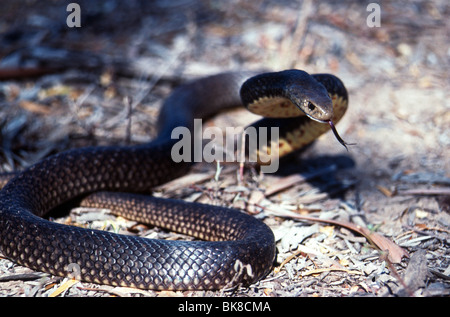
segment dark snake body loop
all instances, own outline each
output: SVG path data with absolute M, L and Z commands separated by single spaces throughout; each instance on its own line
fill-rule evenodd
M 167 99 L 161 110 L 158 137 L 149 144 L 127 147 L 98 147 L 70 150 L 45 159 L 17 175 L 0 192 L 0 250 L 7 257 L 18 263 L 37 270 L 63 276 L 70 274 L 69 268 L 78 267 L 79 278 L 84 281 L 149 289 L 216 289 L 250 284 L 262 278 L 270 271 L 275 255 L 275 245 L 273 233 L 264 223 L 237 210 L 213 206 L 158 199 L 138 194 L 150 192 L 152 188 L 187 173 L 190 162 L 175 163 L 171 158 L 171 149 L 175 141 L 169 138 L 174 127 L 185 126 L 191 129 L 193 118 L 207 117 L 223 108 L 239 105 L 241 96 L 246 104 L 259 98 L 272 97 L 269 82 L 274 80 L 270 74 L 258 77 L 258 81 L 267 86 L 253 97 L 243 88 L 239 97 L 239 89 L 249 73 L 229 73 L 198 80 L 180 87 Z M 175 241 L 153 240 L 64 225 L 41 219 L 48 211 L 69 200 L 90 193 L 98 193 L 86 198 L 90 205 L 109 209 L 128 218 L 153 224 L 211 241 Z M 314 107 L 322 108 L 322 98 L 334 99 L 334 118 L 327 113 L 321 115 L 328 120 L 338 121 L 347 107 L 347 94 L 341 82 L 333 75 L 316 75 L 317 82 L 305 73 L 296 73 L 311 89 L 309 102 L 318 104 L 308 105 L 296 92 L 279 96 L 283 98 L 298 98 L 312 111 Z M 281 141 L 292 150 L 312 141 L 330 127 L 304 118 L 291 119 L 268 119 L 278 121 L 260 124 L 277 124 L 286 131 L 281 133 Z M 138 193 L 134 194 L 116 194 L 106 200 L 104 191 Z M 298 133 L 306 135 L 297 142 Z M 303 133 L 291 132 L 295 129 L 303 129 Z M 291 81 L 293 75 L 283 74 Z M 310 135 L 309 129 L 318 130 Z M 275 99 L 279 93 L 273 92 Z

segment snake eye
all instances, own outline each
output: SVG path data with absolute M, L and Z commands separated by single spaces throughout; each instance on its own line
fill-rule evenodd
M 312 103 L 310 102 L 309 101 L 307 106 L 310 111 L 312 111 L 317 107 Z

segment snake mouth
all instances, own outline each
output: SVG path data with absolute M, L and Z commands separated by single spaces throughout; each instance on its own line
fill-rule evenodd
M 319 119 L 310 115 L 310 114 L 305 113 L 308 118 L 314 121 L 321 123 L 327 123 L 331 121 L 332 120 L 325 120 Z
M 308 117 L 313 120 L 322 123 L 326 123 L 332 119 L 333 115 L 333 107 L 331 101 L 331 99 L 328 105 L 326 102 L 323 102 L 321 106 L 316 106 L 313 102 L 309 101 L 305 102 L 301 105 L 296 106 Z

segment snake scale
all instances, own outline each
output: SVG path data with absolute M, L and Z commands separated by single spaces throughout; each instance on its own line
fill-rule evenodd
M 257 122 L 254 127 L 277 126 L 280 130 L 278 155 L 283 155 L 306 145 L 331 128 L 340 142 L 345 145 L 333 126 L 345 113 L 348 101 L 346 88 L 338 78 L 329 74 L 310 75 L 300 69 L 272 73 L 254 74 L 243 72 L 225 73 L 196 80 L 176 88 L 163 104 L 158 120 L 159 132 L 155 140 L 145 145 L 92 147 L 71 150 L 51 156 L 19 173 L 0 191 L 0 249 L 3 255 L 17 263 L 36 270 L 62 276 L 72 273 L 71 268 L 77 267 L 76 277 L 87 282 L 158 290 L 213 289 L 228 288 L 255 283 L 271 270 L 276 252 L 273 233 L 264 223 L 240 211 L 227 208 L 152 197 L 147 195 L 152 188 L 189 172 L 190 162 L 175 162 L 170 157 L 175 140 L 171 139 L 171 131 L 180 125 L 192 129 L 193 118 L 207 118 L 222 109 L 244 104 L 250 111 L 270 117 Z M 59 224 L 42 218 L 51 210 L 72 199 L 85 196 L 85 204 L 105 208 L 125 217 L 184 233 L 209 241 L 175 241 L 157 240 Z

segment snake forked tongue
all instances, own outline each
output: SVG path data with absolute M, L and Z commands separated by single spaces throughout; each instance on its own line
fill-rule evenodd
M 347 145 L 353 145 L 353 143 L 348 143 L 343 140 L 338 133 L 332 120 L 328 120 L 330 121 L 327 121 L 330 126 L 331 129 L 334 135 L 339 142 L 341 144 L 345 147 L 348 152 L 348 148 Z

